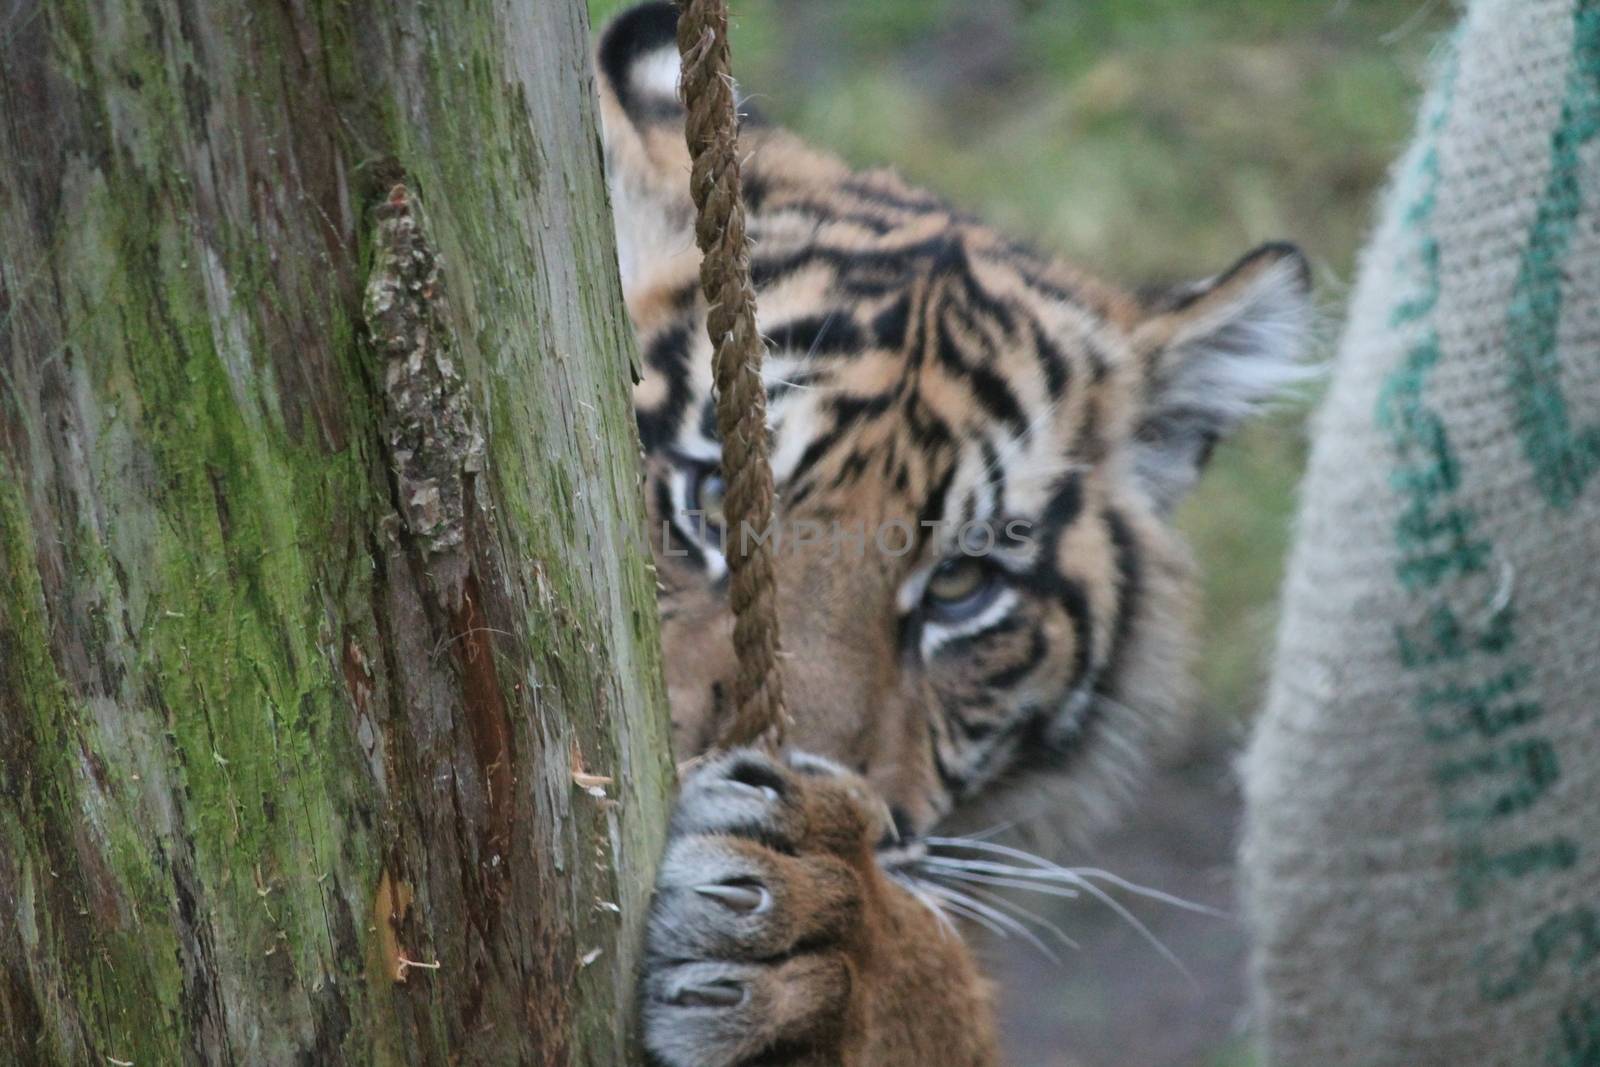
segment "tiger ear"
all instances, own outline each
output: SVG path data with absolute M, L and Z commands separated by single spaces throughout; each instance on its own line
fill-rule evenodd
M 1169 512 L 1194 485 L 1216 442 L 1267 402 L 1317 373 L 1303 361 L 1310 337 L 1312 318 L 1309 265 L 1294 245 L 1279 243 L 1257 247 L 1220 275 L 1170 291 L 1150 304 L 1133 335 L 1134 346 L 1144 363 L 1144 401 L 1134 445 L 1134 471 L 1160 512 Z
M 680 59 L 676 39 L 678 9 L 672 2 L 656 2 L 632 7 L 613 18 L 604 28 L 597 43 L 596 68 L 601 91 L 629 123 L 644 126 L 664 121 L 682 126 L 682 104 L 679 94 Z
M 684 110 L 678 91 L 680 61 L 676 38 L 678 12 L 674 3 L 648 3 L 618 14 L 601 32 L 595 56 L 605 163 L 617 237 L 619 263 L 625 294 L 641 283 L 643 271 L 693 249 L 693 211 L 688 189 L 689 159 L 684 134 Z

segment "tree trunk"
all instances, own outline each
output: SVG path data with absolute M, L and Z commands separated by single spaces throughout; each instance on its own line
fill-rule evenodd
M 632 343 L 620 308 L 581 0 L 8 0 L 0 6 L 0 1062 L 30 1064 L 624 1063 L 630 1029 L 626 1007 L 671 772 L 629 398 Z

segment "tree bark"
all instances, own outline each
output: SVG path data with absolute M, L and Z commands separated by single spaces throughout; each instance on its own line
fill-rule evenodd
M 632 341 L 620 306 L 581 0 L 6 0 L 0 3 L 0 1062 L 28 1064 L 624 1063 L 636 950 L 672 776 L 629 397 Z

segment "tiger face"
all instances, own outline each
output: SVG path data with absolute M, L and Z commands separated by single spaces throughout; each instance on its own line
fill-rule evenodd
M 901 835 L 919 835 L 974 798 L 1032 797 L 1061 826 L 1083 830 L 1103 821 L 1156 742 L 1180 724 L 1188 704 L 1193 568 L 1169 517 L 1221 436 L 1304 372 L 1300 360 L 1310 312 L 1307 263 L 1291 245 L 1261 246 L 1212 279 L 1140 299 L 1002 237 L 885 170 L 860 171 L 747 114 L 741 128 L 745 197 L 761 329 L 769 344 L 764 368 L 776 492 L 775 560 L 792 745 L 854 769 L 886 799 Z M 681 759 L 707 749 L 725 721 L 734 670 L 725 551 L 737 531 L 724 531 L 705 304 L 698 282 L 671 5 L 639 7 L 608 29 L 598 53 L 604 139 L 624 293 L 644 364 L 634 395 L 655 561 L 675 746 Z

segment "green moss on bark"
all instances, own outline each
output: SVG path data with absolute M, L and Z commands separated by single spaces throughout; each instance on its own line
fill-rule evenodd
M 627 997 L 671 773 L 627 394 L 632 354 L 617 291 L 576 4 L 539 5 L 535 11 L 417 3 L 371 10 L 329 0 L 302 9 L 64 0 L 1 45 L 0 108 L 24 118 L 1 134 L 0 218 L 0 447 L 0 901 L 16 902 L 20 922 L 0 934 L 0 1052 L 42 1061 L 407 1063 L 458 1053 L 478 1062 L 623 1062 Z M 454 304 L 454 344 L 489 451 L 471 543 L 499 696 L 510 718 L 517 838 L 504 856 L 482 854 L 472 826 L 483 784 L 463 738 L 473 701 L 452 621 L 424 603 L 425 563 L 396 531 L 375 361 L 360 321 L 359 291 L 375 198 L 402 175 L 427 206 Z M 619 782 L 616 807 L 571 789 L 573 755 Z M 395 981 L 386 944 L 442 967 Z M 373 910 L 384 878 L 415 893 L 398 916 Z

